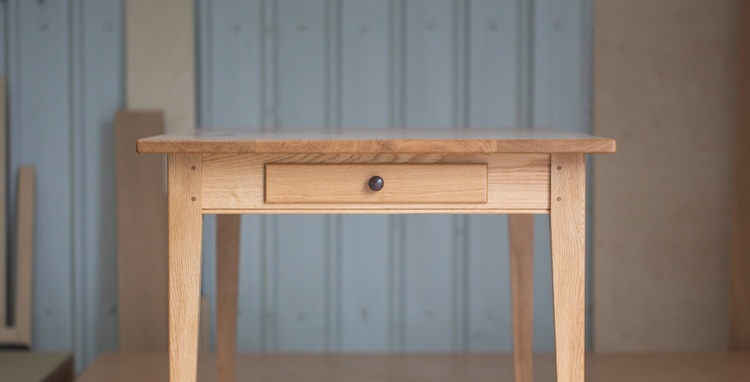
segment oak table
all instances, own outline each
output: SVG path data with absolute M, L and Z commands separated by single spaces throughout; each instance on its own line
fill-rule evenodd
M 531 214 L 550 214 L 557 381 L 579 382 L 584 380 L 585 254 L 585 153 L 614 153 L 615 140 L 559 131 L 519 130 L 390 130 L 344 132 L 332 129 L 325 131 L 274 132 L 223 132 L 200 130 L 189 134 L 157 136 L 138 140 L 138 153 L 168 154 L 169 234 L 169 345 L 170 381 L 176 382 L 196 381 L 200 294 L 202 215 L 319 213 L 334 214 L 362 213 L 509 214 L 516 217 Z M 228 297 L 219 295 L 219 332 L 217 357 L 226 359 L 219 369 L 230 369 L 223 378 L 234 379 L 234 339 L 236 321 L 237 255 L 224 258 L 218 255 L 218 269 L 230 270 L 217 280 L 219 291 L 228 291 Z M 523 297 L 530 296 L 529 283 L 512 263 L 516 380 L 530 380 L 531 337 L 529 304 L 523 304 Z M 235 217 L 219 220 L 218 231 L 227 230 L 237 232 L 240 220 Z M 528 225 L 530 220 L 511 220 L 511 229 Z

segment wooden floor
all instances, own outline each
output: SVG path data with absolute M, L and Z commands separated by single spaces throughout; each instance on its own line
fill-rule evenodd
M 365 382 L 427 382 L 459 381 L 464 382 L 495 382 L 512 381 L 512 358 L 510 354 L 450 354 L 408 355 L 390 354 L 368 355 L 292 354 L 239 354 L 238 359 L 238 381 L 288 382 L 331 382 L 348 381 Z M 750 353 L 687 353 L 683 354 L 591 354 L 586 357 L 586 382 L 617 382 L 621 381 L 650 382 L 750 382 Z M 77 381 L 86 382 L 167 381 L 167 354 L 135 354 L 106 354 L 99 357 L 94 363 Z M 554 381 L 554 358 L 550 355 L 540 355 L 535 358 L 535 382 Z M 211 354 L 199 357 L 199 381 L 213 381 L 215 360 Z
M 73 363 L 73 356 L 69 353 L 45 353 L 21 351 L 0 351 L 0 381 L 27 382 L 69 382 L 73 381 L 74 372 Z

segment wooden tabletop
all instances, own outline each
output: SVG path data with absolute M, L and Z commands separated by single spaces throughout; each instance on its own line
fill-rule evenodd
M 446 154 L 540 153 L 615 153 L 615 141 L 611 139 L 562 131 L 526 129 L 442 130 L 429 129 L 385 130 L 308 129 L 296 131 L 281 131 L 197 130 L 192 133 L 161 135 L 138 140 L 136 149 L 140 153 L 317 153 L 332 154 L 339 153 L 384 154 L 389 153 L 418 154 L 423 153 Z

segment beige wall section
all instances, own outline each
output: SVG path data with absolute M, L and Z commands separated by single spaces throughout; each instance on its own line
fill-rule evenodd
M 595 158 L 594 172 L 593 219 L 594 250 L 593 309 L 594 349 L 598 351 L 635 350 L 710 350 L 727 348 L 728 332 L 730 213 L 732 145 L 736 123 L 736 46 L 738 1 L 733 0 L 595 0 L 594 67 L 595 134 L 618 139 L 618 154 Z
M 195 89 L 194 4 L 192 0 L 126 0 L 126 103 L 129 110 L 144 109 L 155 110 L 164 110 L 166 117 L 166 125 L 167 133 L 195 129 Z

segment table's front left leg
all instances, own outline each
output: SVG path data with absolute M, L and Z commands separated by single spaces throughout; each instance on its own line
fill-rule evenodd
M 169 214 L 169 357 L 171 382 L 195 382 L 197 377 L 198 336 L 200 303 L 202 219 L 201 194 L 202 190 L 201 171 L 201 156 L 190 154 L 170 154 L 168 158 Z
M 551 205 L 550 212 L 553 288 L 557 375 L 557 382 L 584 382 L 585 324 L 585 158 L 583 154 L 552 154 L 551 159 Z

